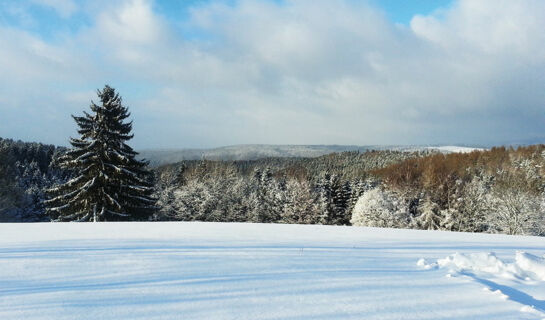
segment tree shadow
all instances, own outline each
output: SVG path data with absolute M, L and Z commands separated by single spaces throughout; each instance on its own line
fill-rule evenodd
M 545 300 L 539 300 L 521 291 L 511 287 L 504 285 L 499 284 L 489 280 L 483 279 L 478 277 L 474 274 L 469 272 L 460 273 L 471 278 L 477 282 L 482 284 L 489 288 L 492 292 L 498 290 L 508 297 L 508 299 L 519 303 L 523 305 L 532 306 L 536 310 L 543 312 L 545 312 Z

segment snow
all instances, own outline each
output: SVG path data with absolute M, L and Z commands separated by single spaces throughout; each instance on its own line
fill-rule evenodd
M 469 153 L 475 151 L 482 151 L 486 149 L 480 148 L 471 147 L 455 146 L 439 146 L 437 147 L 426 147 L 429 149 L 437 150 L 441 152 L 448 153 Z
M 495 253 L 471 253 L 467 254 L 457 253 L 450 255 L 443 259 L 438 259 L 437 262 L 429 263 L 422 258 L 417 261 L 417 266 L 427 270 L 440 268 L 448 270 L 447 277 L 463 277 L 484 285 L 483 290 L 507 301 L 511 301 L 521 305 L 520 311 L 531 314 L 545 320 L 545 292 L 543 288 L 545 284 L 545 259 L 527 252 L 517 251 L 513 262 L 504 261 L 497 257 Z
M 498 277 L 509 279 L 517 279 L 528 280 L 545 281 L 545 259 L 541 258 L 529 253 L 520 251 L 515 253 L 515 259 L 513 263 L 507 263 L 498 258 L 494 252 L 486 253 L 473 253 L 469 254 L 457 253 L 450 255 L 443 259 L 439 259 L 434 263 L 428 263 L 422 258 L 417 261 L 417 266 L 427 269 L 438 268 L 444 268 L 448 269 L 452 272 L 464 273 L 468 272 L 477 273 L 483 273 Z
M 516 257 L 516 264 L 527 276 L 536 280 L 545 281 L 545 259 L 538 257 L 528 253 L 522 252 L 517 252 Z
M 220 223 L 66 223 L 0 224 L 0 319 L 545 319 L 544 238 L 515 236 L 329 226 Z

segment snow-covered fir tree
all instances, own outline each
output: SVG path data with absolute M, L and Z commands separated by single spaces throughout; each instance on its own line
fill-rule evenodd
M 488 226 L 486 222 L 486 218 L 494 210 L 494 206 L 491 199 L 493 198 L 491 192 L 492 176 L 482 176 L 479 174 L 472 178 L 472 180 L 465 185 L 462 195 L 460 208 L 463 222 L 460 231 L 467 232 L 483 232 L 488 230 Z
M 132 138 L 132 122 L 125 122 L 130 115 L 127 107 L 123 106 L 121 97 L 107 84 L 103 89 L 97 91 L 100 101 L 100 106 L 92 102 L 90 107 L 91 113 L 84 112 L 84 116 L 72 116 L 79 128 L 78 132 L 81 136 L 77 138 L 70 138 L 72 148 L 59 158 L 59 165 L 63 168 L 70 170 L 74 173 L 74 178 L 63 184 L 53 187 L 47 191 L 52 197 L 46 201 L 48 214 L 56 221 L 85 221 L 130 220 L 148 218 L 155 208 L 155 200 L 151 195 L 153 191 L 152 175 L 147 168 L 147 162 L 135 159 L 137 153 L 125 143 Z
M 417 227 L 425 230 L 436 230 L 440 229 L 440 226 L 442 218 L 439 212 L 439 208 L 437 204 L 432 201 L 428 196 L 418 208 L 418 211 L 420 211 L 420 215 L 415 219 Z
M 283 203 L 281 195 L 280 196 L 281 189 L 277 181 L 273 178 L 271 170 L 267 167 L 262 171 L 258 169 L 254 170 L 253 176 L 250 182 L 251 184 L 251 191 L 248 197 L 248 211 L 249 221 L 254 222 L 268 223 L 280 220 L 280 216 L 283 208 Z
M 0 221 L 5 222 L 10 221 L 8 212 L 13 208 L 15 200 L 14 196 L 16 189 L 13 182 L 10 181 L 9 176 L 8 170 L 2 166 L 0 166 Z M 0 152 L 0 164 L 7 162 L 7 156 L 4 152 Z
M 441 225 L 442 229 L 450 231 L 468 231 L 465 226 L 465 220 L 464 213 L 462 209 L 463 192 L 462 187 L 463 187 L 459 180 L 454 183 L 454 186 L 450 186 L 447 184 L 440 187 L 446 189 L 444 193 L 446 196 L 446 206 L 440 213 L 442 217 Z
M 285 194 L 286 200 L 284 204 L 284 209 L 281 216 L 281 223 L 293 223 L 308 224 L 315 223 L 315 219 L 319 214 L 320 207 L 318 205 L 314 200 L 312 193 L 312 189 L 310 185 L 307 181 L 299 181 L 296 179 L 288 179 L 286 182 L 286 187 Z
M 350 221 L 354 209 L 357 202 L 362 195 L 366 192 L 377 187 L 379 183 L 371 179 L 364 180 L 362 179 L 354 179 L 349 182 L 349 191 L 350 191 L 347 202 L 347 206 L 345 214 L 348 216 L 348 221 Z
M 349 223 L 350 217 L 350 212 L 347 212 L 347 208 L 349 207 L 350 187 L 349 183 L 341 181 L 339 175 L 335 174 L 331 174 L 328 172 L 323 172 L 317 184 L 318 200 L 322 212 L 320 220 L 320 223 L 325 224 L 333 224 L 344 225 Z

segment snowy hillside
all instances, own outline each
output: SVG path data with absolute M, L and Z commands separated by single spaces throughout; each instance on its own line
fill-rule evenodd
M 179 162 L 185 160 L 199 160 L 203 159 L 212 160 L 225 160 L 229 161 L 242 160 L 253 160 L 267 158 L 279 158 L 300 157 L 311 158 L 337 152 L 352 151 L 358 151 L 362 152 L 374 148 L 370 146 L 336 145 L 259 145 L 235 145 L 209 149 L 149 150 L 144 150 L 140 151 L 140 156 L 150 161 L 151 166 L 156 166 Z
M 325 226 L 203 223 L 45 223 L 41 224 L 0 224 L 0 319 L 545 319 L 545 238 L 478 234 Z
M 368 150 L 382 150 L 405 151 L 410 152 L 432 150 L 439 151 L 444 153 L 463 152 L 470 152 L 476 150 L 485 150 L 481 148 L 477 148 L 460 146 L 433 146 L 411 145 L 402 146 L 384 145 L 370 145 L 366 146 L 344 145 L 236 145 L 209 149 L 183 149 L 159 150 L 149 149 L 140 151 L 140 157 L 150 161 L 151 166 L 157 166 L 179 162 L 185 160 L 199 160 L 203 159 L 212 160 L 226 160 L 230 161 L 241 160 L 253 160 L 267 158 L 285 158 L 296 157 L 313 158 L 328 154 L 349 151 L 355 151 L 364 152 Z
M 486 149 L 482 148 L 469 147 L 459 146 L 437 146 L 435 147 L 428 147 L 428 149 L 432 150 L 436 150 L 445 153 L 469 153 L 475 151 L 482 151 Z

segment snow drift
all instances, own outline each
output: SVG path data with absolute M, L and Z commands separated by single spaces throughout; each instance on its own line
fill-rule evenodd
M 545 259 L 539 257 L 525 252 L 516 252 L 514 263 L 507 263 L 498 258 L 494 253 L 473 253 L 469 254 L 457 253 L 450 255 L 443 259 L 439 259 L 434 263 L 427 263 L 425 259 L 419 259 L 417 265 L 425 269 L 440 268 L 445 268 L 452 272 L 457 272 L 461 273 L 470 272 L 477 274 L 485 273 L 500 277 L 512 279 L 520 279 L 541 281 L 545 281 Z

